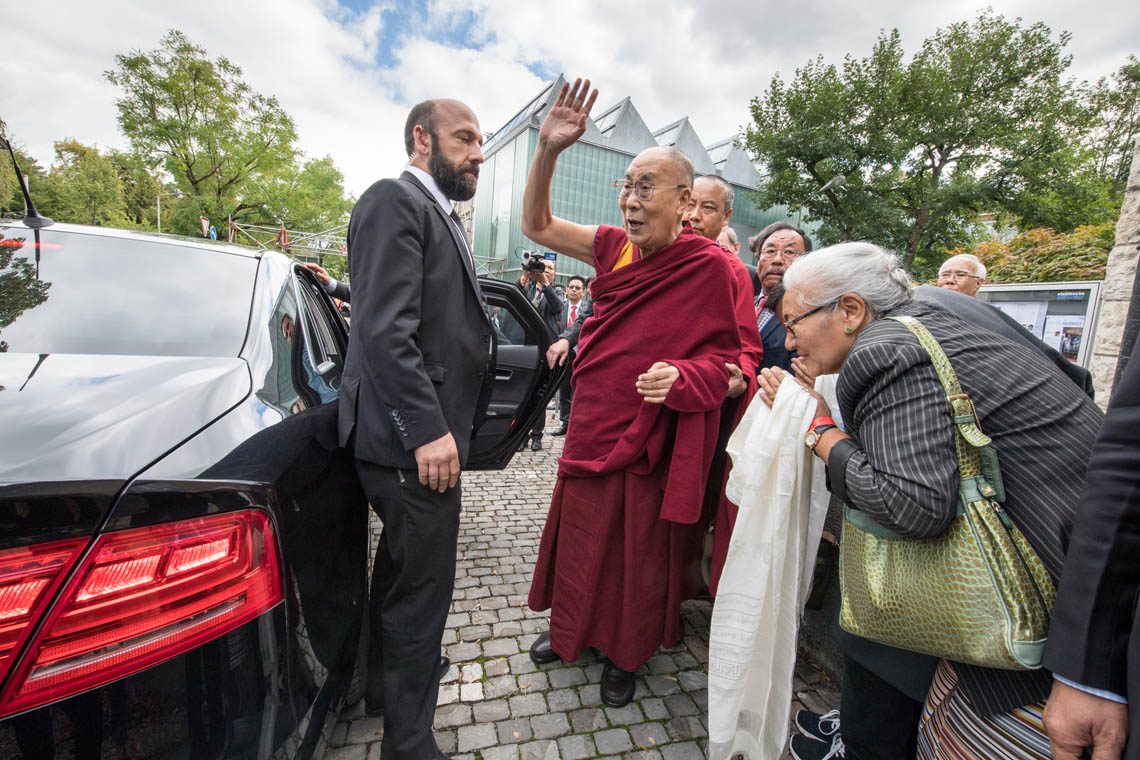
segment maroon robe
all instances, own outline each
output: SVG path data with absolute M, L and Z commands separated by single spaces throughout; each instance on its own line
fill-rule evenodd
M 731 293 L 736 274 L 718 246 L 685 228 L 673 245 L 615 271 L 610 270 L 627 238 L 621 229 L 602 226 L 595 241 L 595 263 L 600 273 L 591 284 L 595 315 L 584 324 L 574 368 L 574 400 L 567 439 L 535 569 L 529 601 L 534 610 L 551 609 L 551 645 L 566 662 L 576 660 L 585 646 L 598 647 L 619 669 L 635 671 L 662 645 L 672 646 L 681 639 L 680 603 L 697 589 L 702 504 L 728 379 L 725 363 L 738 361 L 741 345 L 734 303 L 728 298 L 709 295 Z M 663 404 L 646 403 L 635 388 L 636 378 L 658 360 L 669 363 L 681 372 Z

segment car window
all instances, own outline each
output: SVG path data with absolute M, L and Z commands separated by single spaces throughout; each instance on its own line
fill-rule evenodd
M 52 353 L 231 357 L 239 354 L 245 338 L 257 265 L 253 258 L 144 238 L 131 238 L 45 229 L 40 231 L 38 245 L 33 231 L 22 227 L 0 226 L 0 351 L 42 354 Z
M 327 297 L 318 291 L 315 285 L 305 278 L 297 277 L 296 282 L 302 304 L 301 318 L 304 334 L 304 358 L 309 383 L 320 395 L 323 403 L 333 400 L 339 390 L 344 361 L 340 343 L 336 338 L 335 328 L 331 321 L 332 315 L 326 305 Z

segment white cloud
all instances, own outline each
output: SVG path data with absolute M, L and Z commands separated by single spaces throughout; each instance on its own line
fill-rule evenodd
M 410 104 L 431 96 L 459 97 L 472 105 L 485 131 L 496 129 L 541 88 L 542 81 L 533 69 L 594 77 L 603 107 L 629 94 L 653 129 L 687 114 L 706 143 L 730 135 L 748 120 L 748 100 L 763 92 L 776 70 L 787 76 L 817 53 L 838 63 L 847 52 L 865 56 L 882 28 L 899 27 L 907 49 L 912 51 L 940 25 L 973 17 L 985 4 L 1010 17 L 1019 16 L 1072 32 L 1073 74 L 1086 79 L 1107 74 L 1120 65 L 1140 37 L 1140 18 L 1129 0 L 1104 0 L 1076 5 L 1060 0 L 977 0 L 969 4 L 905 0 L 874 0 L 858 5 L 809 0 L 791 6 L 742 0 L 711 0 L 700 4 L 639 0 L 603 4 L 596 0 L 526 3 L 504 0 L 436 0 L 416 9 L 413 29 L 400 37 L 395 50 L 380 51 L 385 8 L 408 8 L 388 0 L 362 13 L 347 12 L 332 0 L 265 0 L 131 3 L 126 0 L 49 0 L 38 7 L 40 33 L 8 34 L 0 71 L 4 116 L 14 137 L 46 165 L 52 158 L 52 141 L 69 137 L 106 147 L 124 147 L 115 119 L 116 89 L 101 78 L 119 52 L 154 49 L 167 29 L 178 28 L 213 57 L 225 56 L 244 69 L 246 80 L 260 93 L 276 96 L 298 126 L 300 148 L 313 157 L 331 154 L 346 177 L 346 187 L 358 195 L 375 179 L 396 173 L 404 163 L 401 129 Z M 477 48 L 445 45 L 446 32 L 469 33 Z M 387 68 L 375 64 L 379 52 L 395 61 Z M 474 17 L 474 29 L 458 29 Z

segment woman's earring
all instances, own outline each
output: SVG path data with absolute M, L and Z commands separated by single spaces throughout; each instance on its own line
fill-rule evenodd
M 853 327 L 850 325 L 845 325 L 844 330 L 846 334 L 852 334 L 854 331 Z

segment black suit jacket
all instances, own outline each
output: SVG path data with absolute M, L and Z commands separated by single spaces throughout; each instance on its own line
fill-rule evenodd
M 1043 665 L 1055 673 L 1078 683 L 1129 697 L 1130 705 L 1130 742 L 1126 758 L 1140 757 L 1140 608 L 1137 603 L 1140 592 L 1140 358 L 1139 339 L 1112 397 L 1102 429 L 1093 448 L 1059 587 Z
M 351 289 L 349 283 L 338 281 L 330 295 L 344 302 L 351 302 Z
M 450 433 L 455 437 L 461 464 L 466 462 L 474 418 L 487 374 L 491 329 L 473 265 L 464 248 L 460 230 L 424 186 L 407 171 L 398 179 L 380 180 L 363 194 L 352 211 L 348 233 L 349 264 L 353 289 L 353 322 L 341 391 L 339 433 L 341 446 L 355 438 L 355 457 L 388 467 L 415 468 L 414 449 Z

